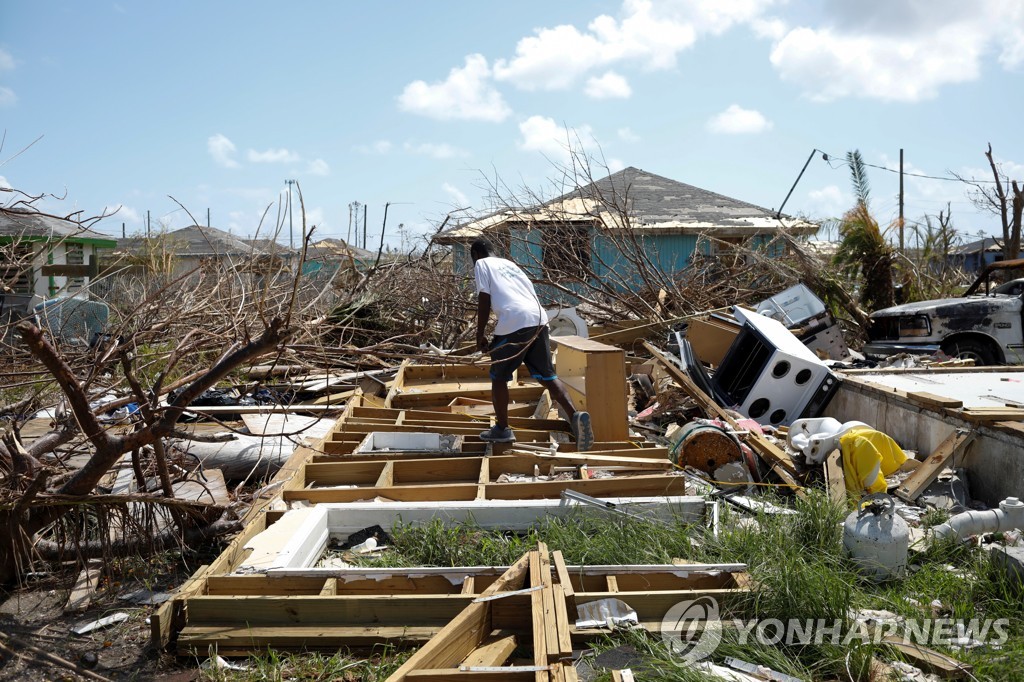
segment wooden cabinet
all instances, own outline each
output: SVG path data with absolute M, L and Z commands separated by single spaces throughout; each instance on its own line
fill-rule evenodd
M 557 375 L 564 382 L 576 408 L 590 412 L 595 438 L 599 442 L 628 441 L 628 393 L 625 358 L 625 352 L 619 348 L 576 336 L 552 337 L 557 346 L 555 360 Z

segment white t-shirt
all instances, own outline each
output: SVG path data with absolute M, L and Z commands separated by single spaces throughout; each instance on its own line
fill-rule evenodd
M 497 321 L 494 333 L 498 335 L 506 335 L 523 328 L 542 326 L 548 322 L 548 317 L 536 295 L 533 285 L 522 270 L 512 261 L 492 256 L 477 260 L 474 267 L 477 292 L 489 294 L 491 298 L 491 306 L 497 317 Z

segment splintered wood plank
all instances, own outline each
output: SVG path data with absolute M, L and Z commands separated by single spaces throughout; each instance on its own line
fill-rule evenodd
M 208 654 L 210 647 L 215 647 L 221 655 L 251 655 L 253 651 L 264 650 L 268 647 L 284 649 L 317 649 L 336 650 L 341 647 L 371 647 L 376 645 L 404 643 L 415 644 L 426 642 L 440 631 L 442 625 L 426 626 L 409 626 L 405 625 L 387 626 L 374 625 L 360 626 L 302 626 L 289 624 L 280 626 L 216 625 L 189 625 L 182 630 L 177 640 L 176 649 L 179 655 Z
M 102 571 L 103 561 L 94 559 L 87 561 L 85 567 L 80 573 L 70 593 L 63 609 L 65 613 L 72 613 L 86 610 L 97 590 Z
M 553 590 L 553 596 L 557 645 L 558 660 L 571 658 L 572 654 L 572 650 L 571 634 L 572 624 L 569 620 L 566 595 L 562 590 L 557 588 Z
M 929 407 L 952 408 L 962 408 L 963 404 L 962 400 L 957 399 L 925 392 L 908 392 L 907 397 L 912 401 Z
M 388 678 L 386 682 L 404 682 L 413 671 L 435 670 L 451 668 L 467 658 L 493 631 L 491 607 L 492 602 L 474 600 L 468 605 Z M 481 597 L 516 588 L 522 582 L 530 567 L 528 554 L 513 565 L 482 593 Z
M 958 455 L 963 454 L 975 437 L 975 431 L 965 432 L 954 431 L 939 447 L 911 473 L 896 490 L 896 495 L 905 501 L 912 502 L 916 500 L 927 487 L 937 479 L 940 474 L 953 460 Z
M 380 624 L 386 626 L 412 622 L 418 625 L 443 624 L 456 616 L 474 600 L 472 595 L 450 594 L 409 594 L 400 596 L 355 594 L 329 597 L 295 595 L 291 596 L 198 596 L 186 600 L 190 624 L 274 626 L 286 621 L 295 625 L 314 625 L 337 626 Z
M 517 646 L 517 637 L 513 634 L 504 634 L 497 632 L 484 640 L 477 649 L 468 655 L 461 665 L 468 667 L 482 667 L 499 666 L 505 663 Z
M 1020 421 L 1024 420 L 1024 409 L 1012 407 L 1001 408 L 995 407 L 991 408 L 981 407 L 976 408 L 968 408 L 956 412 L 957 415 L 972 423 L 979 424 L 984 424 L 1001 421 Z
M 531 592 L 531 622 L 534 665 L 543 666 L 548 664 L 547 649 L 547 635 L 545 625 L 543 590 Z M 539 551 L 529 551 L 530 585 L 535 586 L 543 585 L 542 578 L 542 571 Z
M 938 651 L 916 644 L 905 641 L 903 637 L 892 635 L 886 635 L 881 642 L 897 649 L 917 666 L 926 672 L 935 674 L 945 679 L 959 679 L 969 676 L 973 678 L 973 666 L 969 665 Z
M 461 593 L 469 595 L 471 594 L 475 594 L 475 577 L 470 575 L 465 577 L 461 589 Z
M 561 550 L 555 550 L 552 554 L 552 559 L 556 572 L 560 586 L 564 594 L 569 609 L 574 613 L 576 612 L 576 604 L 575 593 L 567 567 Z
M 825 460 L 823 466 L 828 493 L 831 500 L 838 503 L 844 502 L 846 498 L 846 489 L 844 472 L 842 465 L 841 453 L 838 449 L 828 455 Z
M 510 667 L 506 669 L 494 671 L 486 670 L 428 669 L 413 671 L 406 675 L 406 679 L 422 682 L 446 682 L 450 681 L 469 682 L 526 682 L 536 679 L 531 667 L 526 669 Z

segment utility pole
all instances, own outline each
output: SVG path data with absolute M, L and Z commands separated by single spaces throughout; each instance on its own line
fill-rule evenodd
M 296 182 L 294 179 L 286 180 L 285 181 L 288 186 L 288 207 L 289 229 L 289 248 L 294 249 L 293 238 L 292 202 L 292 187 Z
M 367 245 L 367 218 L 366 205 L 364 202 L 363 207 L 363 248 L 366 249 Z
M 899 172 L 899 236 L 899 248 L 902 253 L 904 250 L 904 151 L 901 147 L 900 151 Z
M 146 227 L 146 232 L 147 238 L 151 237 L 151 225 L 150 212 L 151 211 L 147 210 Z
M 212 227 L 211 222 L 211 216 L 210 209 L 208 206 L 207 213 L 207 227 Z

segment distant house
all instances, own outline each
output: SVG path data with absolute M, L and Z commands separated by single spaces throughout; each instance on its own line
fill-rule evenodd
M 326 238 L 309 245 L 303 267 L 303 275 L 321 275 L 332 274 L 340 268 L 353 267 L 358 270 L 363 270 L 373 264 L 376 255 L 362 248 L 353 246 L 341 239 Z
M 0 295 L 4 300 L 0 303 L 0 307 L 27 306 L 33 297 L 49 299 L 59 295 L 87 295 L 89 281 L 97 276 L 100 252 L 116 248 L 116 239 L 90 230 L 77 222 L 32 211 L 0 208 Z
M 148 237 L 134 237 L 118 240 L 118 254 L 122 261 L 153 271 L 180 273 L 204 267 L 272 274 L 285 270 L 297 255 L 294 251 L 271 240 L 247 240 L 213 227 L 193 225 L 185 228 Z
M 977 272 L 983 267 L 997 261 L 1004 260 L 1002 241 L 992 237 L 988 237 L 963 245 L 949 255 L 950 262 L 968 272 Z
M 635 253 L 642 252 L 653 267 L 666 274 L 685 269 L 700 247 L 702 255 L 719 256 L 741 243 L 756 247 L 770 243 L 783 227 L 789 234 L 810 235 L 818 231 L 818 225 L 786 216 L 780 219 L 770 210 L 631 167 L 580 187 L 539 205 L 504 209 L 437 234 L 433 242 L 452 246 L 455 272 L 470 273 L 469 243 L 483 235 L 536 279 L 556 279 L 567 273 L 578 277 L 613 278 L 635 289 Z M 550 299 L 560 298 L 549 291 L 541 296 Z

